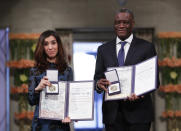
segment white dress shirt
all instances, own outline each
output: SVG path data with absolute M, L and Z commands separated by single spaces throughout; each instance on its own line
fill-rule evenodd
M 126 42 L 127 42 L 124 47 L 124 53 L 125 53 L 124 57 L 124 61 L 125 61 L 129 48 L 133 39 L 133 34 L 131 34 L 128 38 L 124 40 Z M 117 35 L 116 42 L 116 49 L 117 57 L 120 49 L 121 49 L 121 45 L 120 42 L 122 42 L 122 39 L 121 41 Z
M 133 34 L 132 34 L 125 40 L 123 41 L 126 41 L 127 42 L 124 47 L 124 51 L 125 55 L 124 58 L 125 56 L 124 61 L 125 61 L 129 48 L 133 39 Z M 119 43 L 123 40 L 121 40 L 117 37 L 116 40 L 116 52 L 118 57 L 118 53 L 121 48 L 121 44 Z M 99 88 L 97 84 L 98 84 L 98 82 L 97 80 L 96 86 L 96 90 L 102 91 L 103 90 Z

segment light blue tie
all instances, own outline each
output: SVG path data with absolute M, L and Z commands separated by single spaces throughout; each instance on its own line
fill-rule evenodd
M 118 53 L 118 60 L 119 66 L 123 66 L 124 64 L 124 58 L 125 56 L 124 47 L 127 42 L 123 41 L 121 43 L 120 41 L 121 47 L 121 48 Z

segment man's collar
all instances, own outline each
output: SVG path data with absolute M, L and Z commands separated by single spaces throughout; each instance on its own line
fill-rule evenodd
M 133 34 L 131 34 L 128 38 L 124 40 L 125 41 L 130 44 L 131 44 L 131 43 L 133 39 Z M 118 35 L 116 39 L 116 44 L 121 43 L 119 42 L 123 42 L 121 41 L 123 40 L 119 39 Z

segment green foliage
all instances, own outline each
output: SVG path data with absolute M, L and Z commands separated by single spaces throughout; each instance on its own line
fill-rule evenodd
M 162 83 L 163 85 L 172 84 L 178 84 L 179 80 L 180 80 L 181 68 L 179 67 L 172 68 L 170 67 L 161 67 L 160 69 L 162 76 L 161 75 L 162 79 Z
M 174 57 L 179 58 L 181 57 L 181 39 L 175 38 L 176 39 L 172 38 L 166 38 L 162 39 L 158 39 L 158 51 L 159 57 L 161 60 L 165 58 L 166 57 L 170 58 L 174 56 Z
M 11 70 L 10 74 L 11 72 L 11 76 L 13 76 L 14 80 L 14 85 L 17 86 L 21 86 L 23 84 L 28 84 L 29 70 L 29 68 L 20 69 L 16 69 L 15 68 L 11 69 Z M 27 77 L 26 81 L 25 79 L 24 81 L 20 79 L 21 77 L 21 75 L 23 75 Z
M 32 60 L 33 58 L 34 51 L 37 40 L 32 40 L 28 39 L 30 40 L 25 39 L 21 40 L 23 39 L 12 39 L 14 40 L 10 40 L 10 60 L 17 60 L 24 59 L 28 59 Z M 32 48 L 33 46 L 33 50 Z

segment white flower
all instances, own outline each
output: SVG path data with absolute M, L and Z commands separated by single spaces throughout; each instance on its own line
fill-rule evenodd
M 20 80 L 23 82 L 27 81 L 27 76 L 25 74 L 21 74 L 20 76 Z
M 170 76 L 172 79 L 176 79 L 178 75 L 177 74 L 175 71 L 171 71 L 173 72 L 170 72 Z

